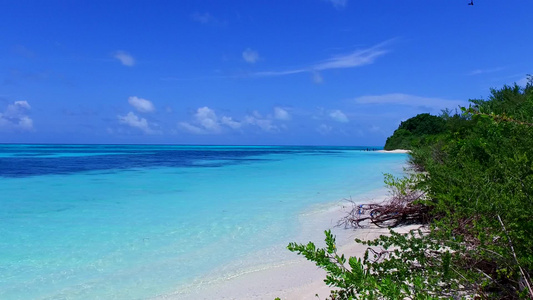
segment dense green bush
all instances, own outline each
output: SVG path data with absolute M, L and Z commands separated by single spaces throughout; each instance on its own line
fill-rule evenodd
M 289 249 L 302 255 L 328 271 L 327 283 L 337 290 L 330 295 L 330 299 L 421 299 L 461 297 L 469 298 L 504 299 L 533 298 L 532 282 L 533 266 L 533 81 L 531 76 L 525 89 L 516 85 L 492 90 L 488 100 L 471 100 L 471 105 L 460 114 L 444 111 L 441 116 L 419 115 L 404 122 L 387 141 L 388 147 L 411 148 L 411 164 L 422 173 L 412 187 L 424 190 L 427 195 L 421 203 L 431 209 L 426 233 L 395 234 L 365 243 L 370 246 L 380 246 L 389 255 L 379 260 L 373 260 L 370 249 L 363 259 L 345 258 L 337 253 L 331 233 L 326 234 L 327 249 L 316 249 L 312 243 L 306 245 L 290 244 Z M 350 267 L 342 267 L 347 262 Z

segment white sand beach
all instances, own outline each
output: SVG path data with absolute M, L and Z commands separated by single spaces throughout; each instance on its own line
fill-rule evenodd
M 393 150 L 379 150 L 375 152 L 386 153 L 410 153 L 410 150 L 400 149 L 397 149 Z
M 279 262 L 263 266 L 258 266 L 242 273 L 225 279 L 211 280 L 201 283 L 190 289 L 177 291 L 170 295 L 161 296 L 155 299 L 274 299 L 278 296 L 282 299 L 317 299 L 316 295 L 321 299 L 326 299 L 331 289 L 323 281 L 326 275 L 325 271 L 315 266 L 313 262 L 308 261 L 303 257 L 285 250 L 289 255 L 289 259 L 283 259 Z M 380 235 L 389 233 L 388 229 L 377 228 L 359 229 L 347 229 L 335 226 L 351 207 L 351 202 L 341 201 L 333 207 L 316 209 L 305 213 L 300 216 L 302 227 L 301 235 L 294 241 L 300 243 L 306 243 L 312 240 L 317 246 L 324 247 L 324 230 L 331 229 L 336 236 L 339 253 L 343 253 L 347 256 L 353 256 L 362 257 L 367 247 L 356 243 L 353 239 L 358 238 L 365 240 L 374 239 Z M 358 199 L 357 203 L 382 202 L 386 195 L 386 190 L 380 190 L 380 197 Z M 400 232 L 406 232 L 419 226 L 409 226 L 396 229 Z

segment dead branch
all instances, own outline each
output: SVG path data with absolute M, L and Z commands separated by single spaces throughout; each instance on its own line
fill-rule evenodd
M 416 190 L 410 190 L 404 193 L 396 193 L 389 199 L 385 202 L 380 204 L 357 204 L 352 201 L 352 208 L 345 217 L 338 222 L 338 226 L 343 226 L 346 228 L 361 228 L 373 224 L 382 228 L 391 228 L 399 225 L 416 224 L 427 224 L 429 221 L 429 206 L 423 204 L 423 201 L 418 201 L 423 199 L 425 195 L 423 192 Z

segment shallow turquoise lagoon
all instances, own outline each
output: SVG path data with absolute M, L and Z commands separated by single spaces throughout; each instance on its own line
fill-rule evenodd
M 239 266 L 238 260 L 263 249 L 285 252 L 283 247 L 298 234 L 297 216 L 310 207 L 364 194 L 383 187 L 383 173 L 401 174 L 407 158 L 406 154 L 388 154 L 364 151 L 356 147 L 289 147 L 86 145 L 0 145 L 0 299 L 145 299 L 172 292 L 226 265 Z

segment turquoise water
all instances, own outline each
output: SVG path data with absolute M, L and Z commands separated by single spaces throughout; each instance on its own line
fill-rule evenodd
M 235 262 L 239 258 L 275 245 L 285 245 L 296 236 L 298 228 L 297 215 L 314 205 L 328 203 L 369 192 L 383 186 L 383 172 L 400 174 L 407 155 L 370 152 L 351 147 L 254 147 L 99 145 L 0 145 L 0 299 L 145 299 L 172 292 L 179 286 L 200 278 L 218 267 Z

